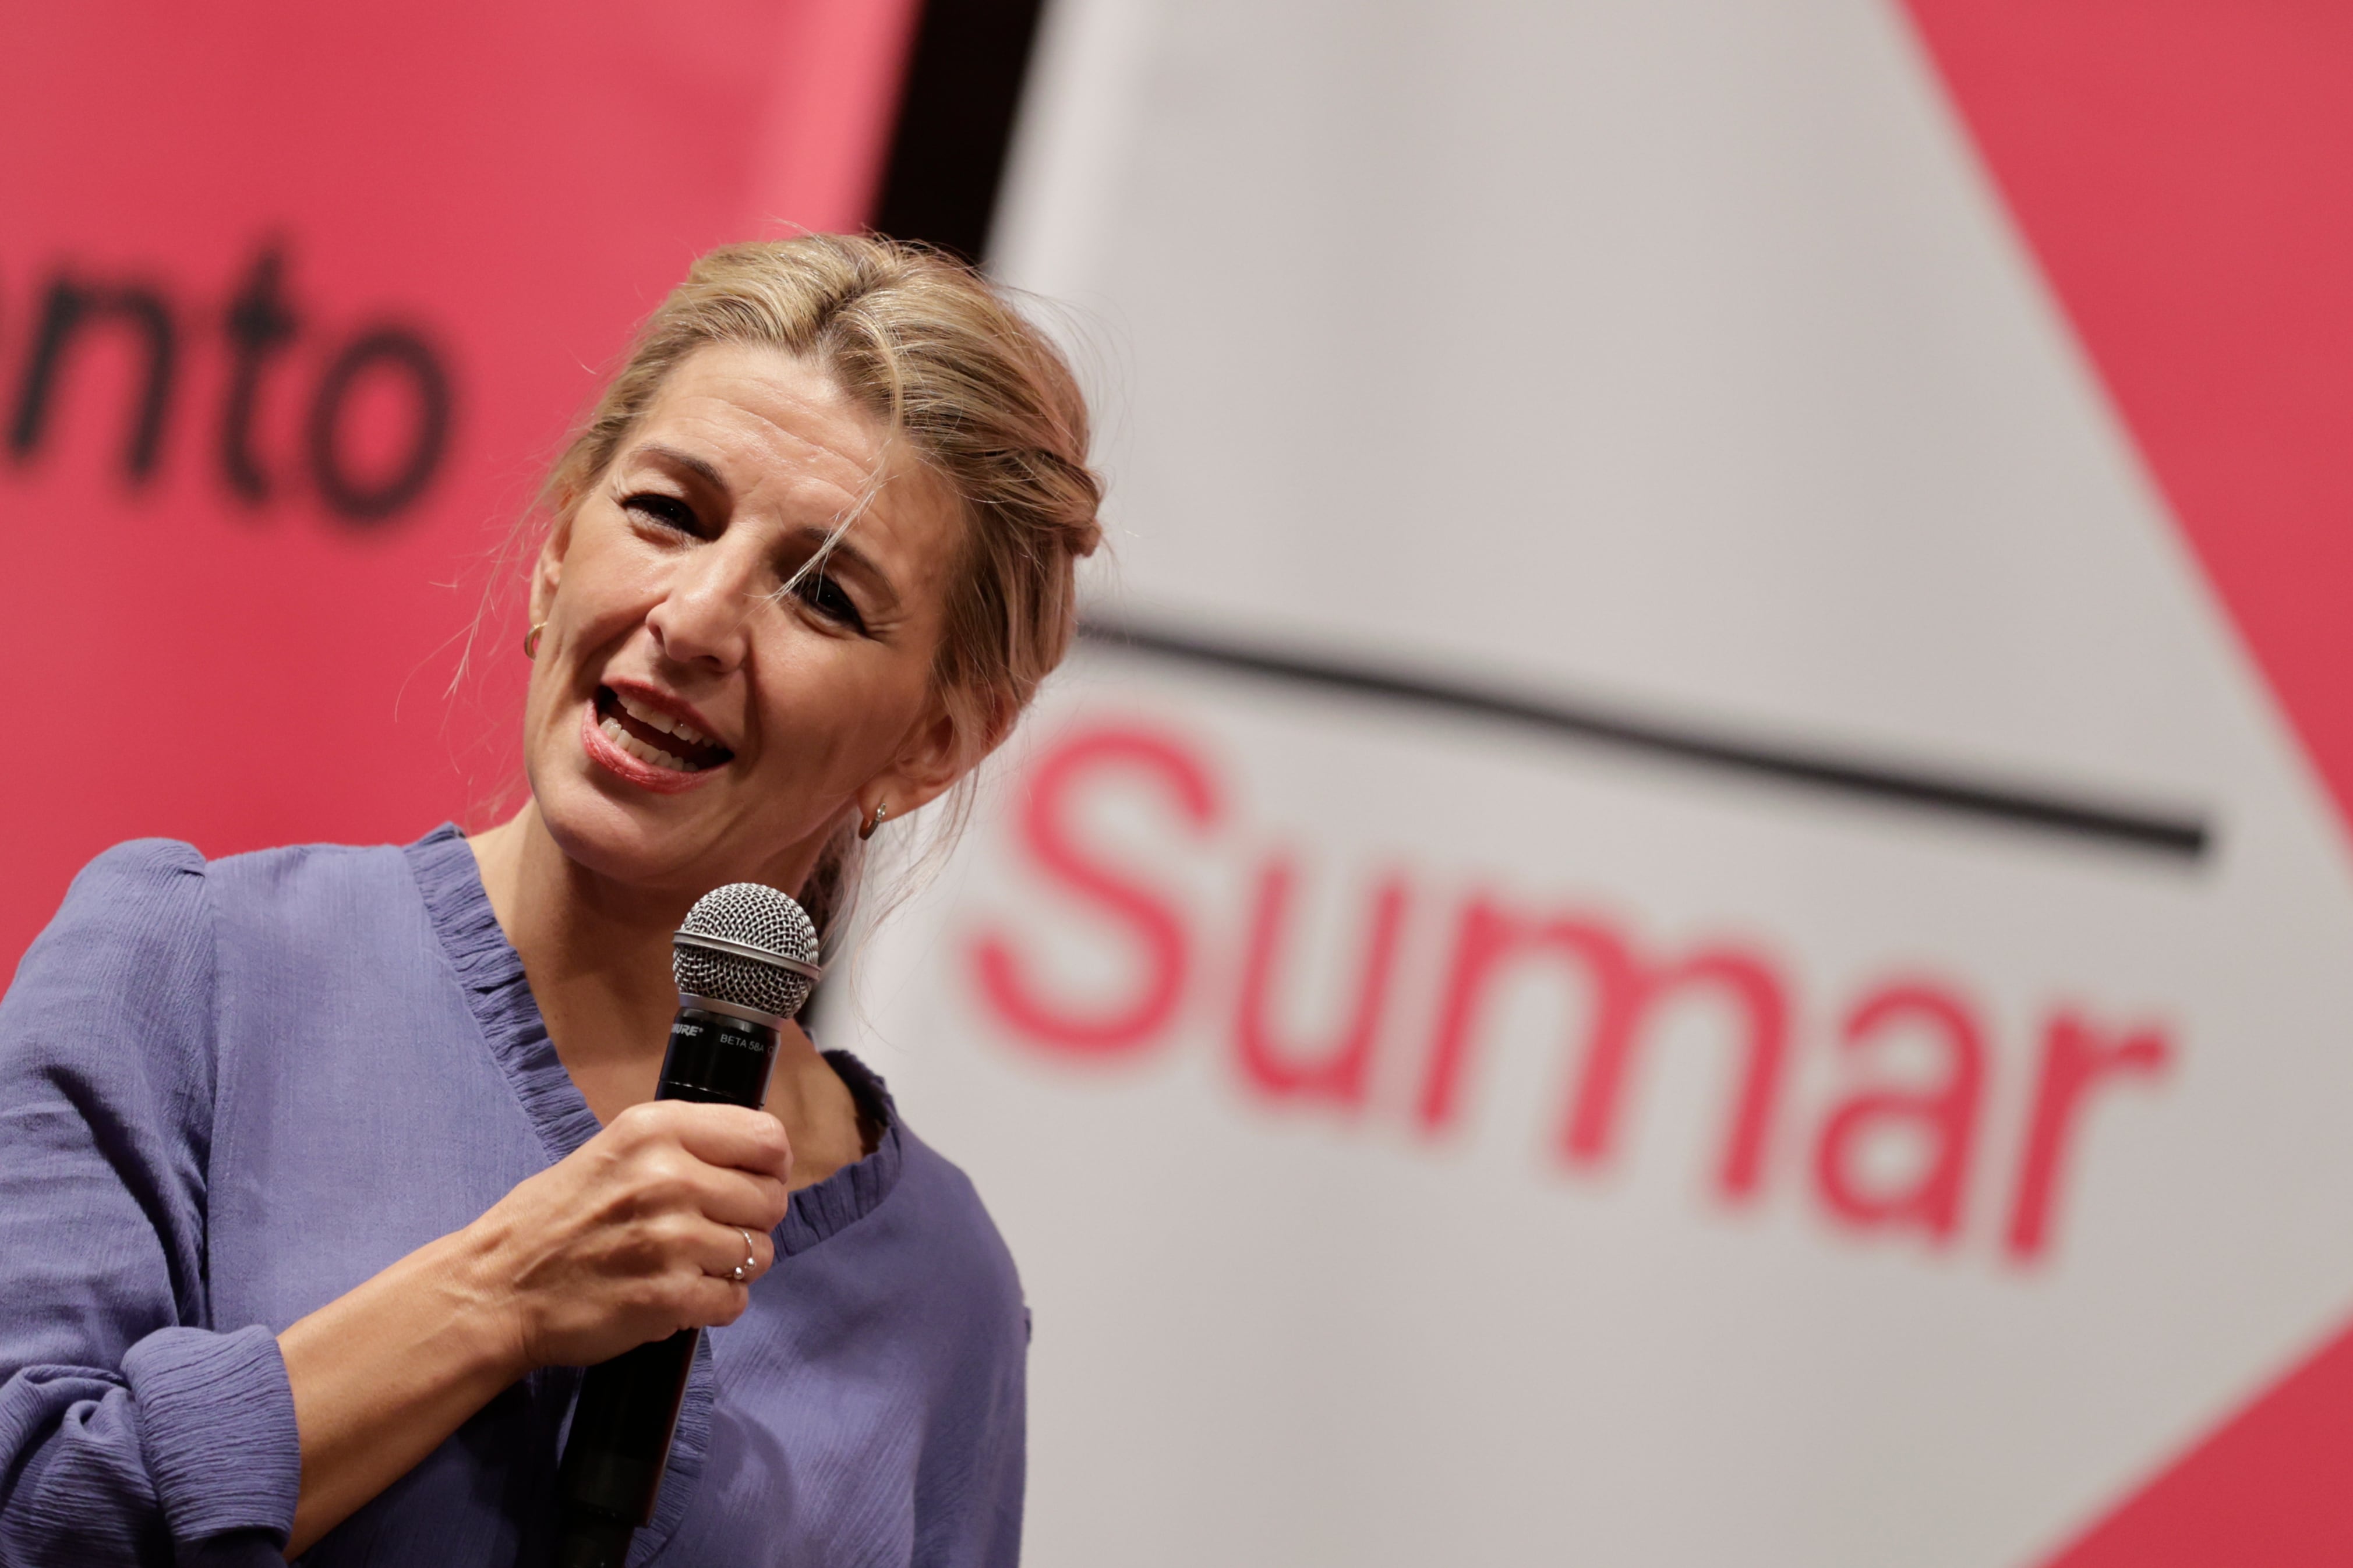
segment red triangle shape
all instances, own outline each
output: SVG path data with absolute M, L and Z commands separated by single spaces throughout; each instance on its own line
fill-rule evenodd
M 2353 1482 L 2348 1479 L 2348 1460 L 2353 1458 L 2353 1332 L 2348 1332 L 2295 1370 L 2051 1559 L 2048 1568 L 2204 1568 L 2242 1564 L 2277 1568 L 2353 1563 Z
M 2353 5 L 2247 0 L 1908 0 L 1912 11 L 1985 158 L 2179 522 L 2342 808 L 2353 811 Z
M 1906 0 L 1979 150 L 2203 568 L 2339 807 L 2353 815 L 2353 6 L 2258 0 Z M 2263 1563 L 2270 1568 L 2353 1563 L 2353 1331 L 2298 1367 L 2052 1559 L 2052 1568 Z

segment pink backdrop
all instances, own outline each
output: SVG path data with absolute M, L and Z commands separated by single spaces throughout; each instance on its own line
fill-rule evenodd
M 511 617 L 487 626 L 482 674 L 452 703 L 443 698 L 497 553 L 545 460 L 632 326 L 702 247 L 797 224 L 854 226 L 872 196 L 912 8 L 902 0 L 767 0 L 329 8 L 266 0 L 195 10 L 103 0 L 81 6 L 10 6 L 0 26 L 0 422 L 17 427 L 56 279 L 94 302 L 55 357 L 37 441 L 0 447 L 6 607 L 0 641 L 44 742 L 0 775 L 12 866 L 0 902 L 0 952 L 17 952 L 45 921 L 76 868 L 113 840 L 161 833 L 216 854 L 293 840 L 399 841 L 500 799 L 513 776 L 506 736 L 522 666 Z M 317 477 L 309 426 L 334 361 L 381 326 L 410 334 L 445 372 L 450 395 L 446 446 L 415 500 L 373 521 L 339 518 Z M 336 410 L 332 464 L 350 489 L 385 491 L 419 450 L 424 391 L 416 366 L 379 354 L 349 376 Z M 248 453 L 271 493 L 257 505 L 233 489 L 221 451 L 236 364 L 227 317 L 263 254 L 281 257 L 276 318 L 294 325 L 259 363 Z M 177 352 L 158 448 L 143 484 L 125 476 L 125 450 L 148 372 L 149 326 L 111 307 L 128 288 L 163 304 Z

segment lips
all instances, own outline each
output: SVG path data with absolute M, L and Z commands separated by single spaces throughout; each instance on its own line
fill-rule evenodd
M 650 768 L 681 775 L 695 775 L 723 765 L 734 754 L 677 712 L 669 711 L 643 696 L 600 685 L 596 697 L 595 728 L 614 748 Z

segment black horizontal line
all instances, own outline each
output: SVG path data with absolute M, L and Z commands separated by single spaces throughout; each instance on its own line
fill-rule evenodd
M 1874 763 L 1722 735 L 1590 703 L 1551 700 L 1310 653 L 1272 648 L 1092 617 L 1082 623 L 1081 636 L 1090 643 L 1230 672 L 1476 715 L 1584 742 L 1613 746 L 1664 760 L 1957 816 L 2003 826 L 2092 839 L 2193 861 L 2207 854 L 2211 837 L 2208 823 L 2200 816 L 2158 812 L 1990 783 L 1940 770 Z

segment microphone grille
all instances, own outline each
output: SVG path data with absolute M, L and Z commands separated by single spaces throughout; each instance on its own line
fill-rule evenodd
M 674 973 L 680 991 L 787 1018 L 797 1012 L 814 982 L 817 962 L 819 942 L 812 922 L 797 900 L 776 889 L 758 883 L 739 882 L 715 889 L 696 901 L 679 932 L 673 950 Z M 696 937 L 755 951 L 744 952 L 697 944 Z

